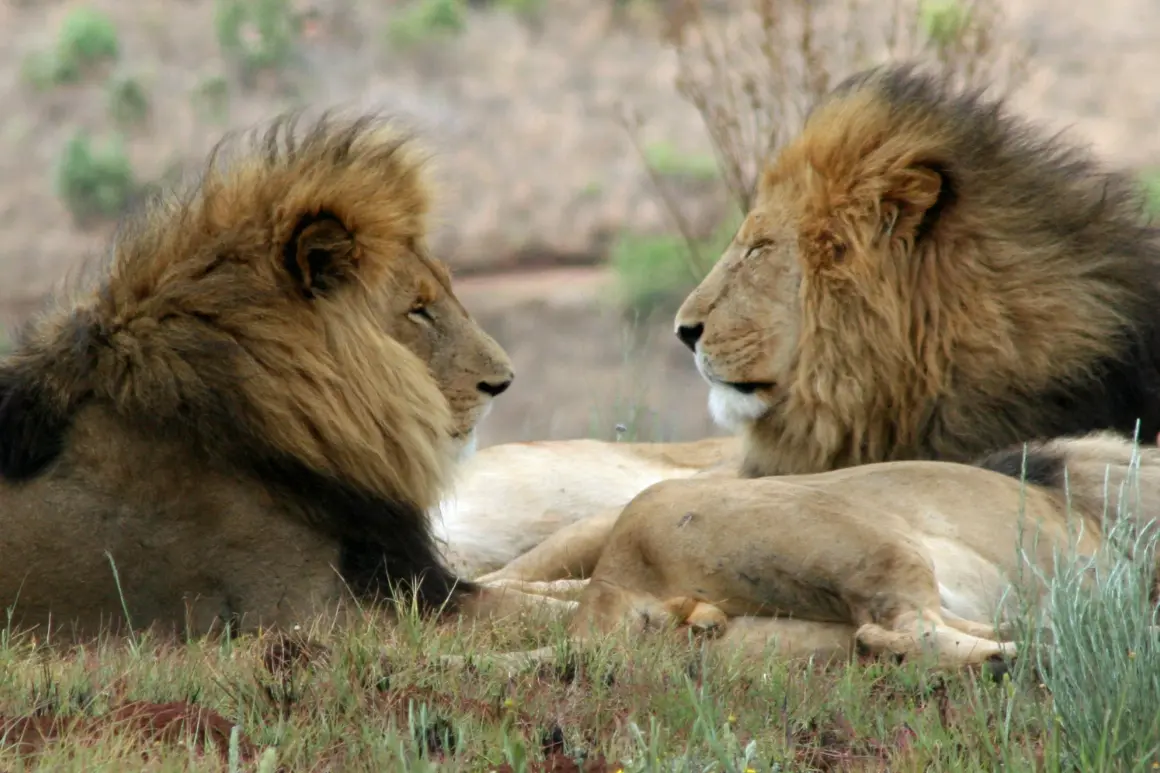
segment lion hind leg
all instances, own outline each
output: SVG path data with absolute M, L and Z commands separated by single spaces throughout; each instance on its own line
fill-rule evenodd
M 1009 642 L 999 642 L 991 638 L 972 635 L 947 624 L 940 616 L 928 614 L 914 615 L 910 621 L 897 621 L 895 630 L 888 629 L 877 623 L 868 623 L 858 629 L 856 636 L 859 643 L 876 653 L 889 653 L 905 657 L 913 657 L 934 654 L 940 666 L 959 667 L 983 664 L 995 658 L 1012 657 L 1016 654 L 1016 645 Z

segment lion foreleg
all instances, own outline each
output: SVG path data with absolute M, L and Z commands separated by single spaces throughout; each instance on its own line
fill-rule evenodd
M 622 508 L 614 508 L 569 525 L 554 533 L 541 543 L 500 569 L 477 578 L 477 582 L 488 586 L 502 580 L 537 581 L 543 582 L 588 577 L 595 568 L 614 525 L 619 517 Z

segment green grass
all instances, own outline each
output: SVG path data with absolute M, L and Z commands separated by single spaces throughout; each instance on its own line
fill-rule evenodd
M 396 12 L 388 24 L 386 34 L 387 42 L 394 47 L 409 48 L 428 41 L 445 39 L 457 35 L 467 28 L 466 9 L 463 0 L 417 0 Z
M 62 23 L 54 50 L 36 53 L 24 63 L 24 77 L 40 89 L 78 81 L 90 70 L 101 63 L 117 59 L 120 53 L 120 44 L 116 28 L 111 19 L 101 11 L 87 6 L 78 6 L 69 12 Z
M 546 753 L 608 762 L 595 770 L 654 771 L 823 770 L 845 758 L 873 769 L 1011 770 L 1030 770 L 1037 753 L 1051 754 L 1041 723 L 1042 692 L 991 686 L 966 675 L 944 678 L 893 665 L 824 668 L 769 660 L 744 664 L 703 654 L 696 644 L 659 636 L 632 648 L 606 646 L 574 654 L 560 640 L 559 626 L 550 626 L 536 641 L 559 644 L 557 660 L 512 676 L 483 664 L 467 669 L 442 666 L 439 654 L 467 654 L 497 647 L 494 637 L 413 621 L 392 628 L 377 622 L 346 634 L 315 637 L 327 650 L 286 666 L 286 647 L 272 636 L 248 637 L 231 644 L 140 645 L 137 650 L 113 642 L 88 650 L 56 655 L 26 640 L 8 639 L 0 649 L 0 710 L 6 718 L 61 715 L 87 718 L 64 743 L 48 743 L 34 759 L 11 747 L 0 750 L 0 766 L 12 770 L 228 770 L 230 725 L 241 728 L 233 743 L 238 758 L 267 756 L 268 762 L 294 770 L 435 770 L 496 770 L 506 763 L 514 770 L 539 770 Z M 130 701 L 191 703 L 219 713 L 221 754 L 195 755 L 187 728 L 169 742 L 152 745 L 100 721 Z
M 74 216 L 81 221 L 96 217 L 116 217 L 124 212 L 137 188 L 131 164 L 120 137 L 115 136 L 98 145 L 85 131 L 78 131 L 66 144 L 57 166 L 56 179 L 57 192 Z
M 1155 587 L 1157 550 L 1160 527 L 1137 514 L 1141 508 L 1137 461 L 1117 495 L 1115 507 L 1105 502 L 1106 520 L 1114 525 L 1105 534 L 1102 550 L 1094 556 L 1079 556 L 1072 550 L 1056 555 L 1056 571 L 1049 582 L 1036 570 L 1028 577 L 1046 587 L 1044 614 L 1033 614 L 1026 583 L 1018 583 L 1015 592 L 1023 628 L 1022 649 L 1032 654 L 1020 664 L 1026 677 L 1040 680 L 1052 698 L 1051 719 L 1057 726 L 1061 759 L 1079 771 L 1150 770 L 1160 768 L 1160 636 L 1155 628 L 1160 622 L 1155 601 L 1148 601 Z

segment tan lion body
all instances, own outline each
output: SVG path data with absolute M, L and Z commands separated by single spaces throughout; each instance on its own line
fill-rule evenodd
M 909 656 L 932 653 L 943 666 L 975 664 L 1016 651 L 994 628 L 1012 621 L 1012 584 L 1021 581 L 1033 593 L 1054 576 L 1056 551 L 1063 560 L 1100 555 L 1106 518 L 1121 512 L 1143 526 L 1160 514 L 1160 452 L 1153 448 L 1137 452 L 1131 442 L 1109 433 L 1032 445 L 1027 451 L 1031 467 L 1044 462 L 1054 466 L 1051 485 L 1028 483 L 985 467 L 926 461 L 876 463 L 817 474 L 748 479 L 667 481 L 647 489 L 625 508 L 590 579 L 569 590 L 582 589 L 571 630 L 577 639 L 613 632 L 626 625 L 638 631 L 684 624 L 721 633 L 715 645 L 756 654 L 771 646 L 784 657 L 850 656 L 857 642 L 873 652 Z M 1023 449 L 1009 449 L 987 463 L 1003 467 L 1021 457 Z M 1069 496 L 1064 494 L 1062 470 L 1066 468 Z
M 562 539 L 561 550 L 578 572 L 594 565 L 603 542 L 605 521 L 613 519 L 635 495 L 657 482 L 687 477 L 733 458 L 739 464 L 741 442 L 729 437 L 682 443 L 621 443 L 585 439 L 535 442 L 512 442 L 484 448 L 460 466 L 454 487 L 432 516 L 437 538 L 445 544 L 444 552 L 452 568 L 469 577 L 478 578 L 507 566 L 509 571 L 544 554 L 544 547 L 523 558 L 527 550 Z M 528 565 L 522 569 L 536 579 L 556 579 L 555 567 Z
M 447 271 L 425 248 L 428 196 L 411 140 L 370 116 L 349 121 L 327 118 L 300 133 L 294 121 L 279 120 L 241 156 L 224 163 L 216 153 L 197 189 L 188 197 L 157 200 L 118 234 L 107 266 L 91 288 L 34 321 L 16 350 L 0 362 L 0 599 L 14 627 L 80 638 L 131 625 L 198 635 L 228 623 L 235 631 L 303 623 L 322 611 L 335 613 L 413 591 L 423 612 L 458 611 L 472 617 L 521 611 L 527 599 L 463 583 L 441 562 L 427 518 L 451 482 L 456 455 L 513 375 L 507 355 L 467 314 L 452 291 Z

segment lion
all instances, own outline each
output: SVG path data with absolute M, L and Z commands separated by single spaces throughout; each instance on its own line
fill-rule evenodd
M 801 133 L 764 167 L 752 206 L 724 254 L 678 309 L 674 327 L 709 387 L 708 406 L 717 423 L 736 432 L 743 446 L 734 477 L 817 473 L 870 463 L 922 459 L 966 463 L 1014 444 L 1105 429 L 1155 439 L 1160 426 L 1160 244 L 1133 176 L 1105 170 L 1091 154 L 1012 116 L 1002 102 L 905 63 L 861 71 L 840 84 L 811 111 Z M 620 512 L 611 510 L 562 529 L 547 542 L 479 581 L 498 585 L 590 576 Z M 720 466 L 711 475 L 730 477 Z
M 1102 542 L 1110 521 L 1128 517 L 1136 528 L 1153 528 L 1160 511 L 1160 451 L 1107 432 L 1031 443 L 997 452 L 973 465 L 928 461 L 881 462 L 820 473 L 747 479 L 673 480 L 651 486 L 626 506 L 592 575 L 583 587 L 570 631 L 578 641 L 628 625 L 637 632 L 685 625 L 719 635 L 713 645 L 753 654 L 772 650 L 783 657 L 828 659 L 853 655 L 855 649 L 904 657 L 931 656 L 942 667 L 976 665 L 1017 654 L 1011 635 L 1020 608 L 1012 586 L 1028 578 L 1031 597 L 1041 598 L 1056 570 L 1056 555 L 1067 561 L 1072 551 L 1105 563 L 1112 554 Z
M 322 117 L 303 130 L 301 115 L 279 117 L 227 163 L 229 137 L 214 149 L 199 185 L 188 196 L 157 196 L 120 229 L 97 280 L 30 322 L 15 350 L 0 362 L 0 594 L 13 626 L 79 639 L 122 626 L 201 635 L 228 624 L 233 633 L 299 624 L 308 616 L 366 602 L 413 598 L 424 613 L 460 613 L 469 618 L 522 610 L 521 596 L 482 589 L 447 569 L 433 538 L 428 514 L 451 483 L 457 453 L 472 440 L 474 428 L 515 377 L 506 352 L 473 321 L 452 291 L 449 273 L 425 246 L 430 198 L 416 139 L 380 116 Z

